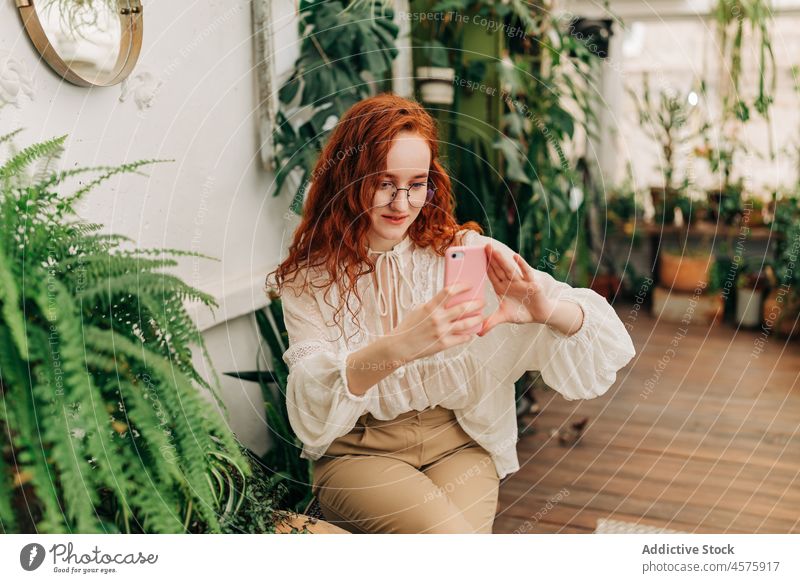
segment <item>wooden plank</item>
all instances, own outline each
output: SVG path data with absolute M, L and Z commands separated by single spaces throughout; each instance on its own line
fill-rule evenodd
M 654 519 L 638 517 L 621 511 L 611 512 L 589 508 L 582 508 L 570 503 L 568 496 L 560 503 L 556 505 L 538 520 L 531 514 L 526 514 L 518 505 L 502 509 L 498 513 L 498 518 L 495 522 L 494 532 L 514 533 L 521 534 L 543 532 L 568 532 L 558 530 L 559 525 L 567 526 L 584 531 L 594 532 L 599 518 L 613 519 L 643 525 L 652 526 L 693 533 L 713 533 L 719 530 L 673 520 L 665 522 Z M 728 532 L 744 532 L 733 529 Z
M 643 498 L 631 496 L 625 493 L 611 491 L 605 487 L 601 492 L 594 488 L 585 489 L 570 484 L 570 503 L 580 508 L 588 507 L 609 512 L 623 512 L 636 516 L 645 516 L 665 524 L 672 520 L 677 520 L 687 524 L 692 523 L 724 532 L 731 528 L 753 533 L 780 533 L 795 532 L 793 520 L 778 518 L 771 515 L 764 516 L 743 512 L 738 508 L 729 508 L 703 505 L 687 501 L 676 502 L 649 497 Z M 507 491 L 512 496 L 519 494 L 518 490 L 511 489 L 505 484 Z

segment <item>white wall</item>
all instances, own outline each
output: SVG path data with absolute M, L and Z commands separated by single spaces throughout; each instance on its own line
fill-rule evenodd
M 13 2 L 0 3 L 0 80 L 0 90 L 11 104 L 0 110 L 0 133 L 26 127 L 17 140 L 18 146 L 69 133 L 63 167 L 118 163 L 163 157 L 176 160 L 146 168 L 147 178 L 127 173 L 96 190 L 79 209 L 83 218 L 104 223 L 109 231 L 132 236 L 140 246 L 191 249 L 219 258 L 219 262 L 185 259 L 177 273 L 189 283 L 214 294 L 220 301 L 216 324 L 200 313 L 214 364 L 219 372 L 254 369 L 257 337 L 250 311 L 267 303 L 262 290 L 264 277 L 281 259 L 290 228 L 285 219 L 289 196 L 272 197 L 272 174 L 259 167 L 250 0 L 198 0 L 178 2 L 144 2 L 144 44 L 139 63 L 126 86 L 84 89 L 64 82 L 41 60 L 25 33 Z M 244 443 L 261 454 L 268 445 L 259 387 L 223 379 L 225 398 L 234 430 Z M 290 0 L 275 0 L 276 58 L 279 75 L 290 69 L 297 53 L 294 7 Z

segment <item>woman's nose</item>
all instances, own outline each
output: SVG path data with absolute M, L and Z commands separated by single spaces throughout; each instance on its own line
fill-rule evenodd
M 408 196 L 405 190 L 398 192 L 394 199 L 389 206 L 394 210 L 399 211 L 406 211 L 408 208 Z

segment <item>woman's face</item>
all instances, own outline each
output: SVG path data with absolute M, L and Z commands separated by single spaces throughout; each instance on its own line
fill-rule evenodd
M 428 182 L 431 157 L 430 148 L 426 140 L 417 133 L 404 131 L 397 134 L 388 153 L 385 172 L 380 176 L 379 190 L 391 192 L 392 186 L 403 189 L 416 185 L 414 192 L 420 193 L 420 183 Z M 410 226 L 422 210 L 408 203 L 407 190 L 399 190 L 391 203 L 387 206 L 376 206 L 386 198 L 377 191 L 369 211 L 371 226 L 368 236 L 371 249 L 378 251 L 389 250 L 402 240 Z M 389 220 L 390 216 L 399 220 Z

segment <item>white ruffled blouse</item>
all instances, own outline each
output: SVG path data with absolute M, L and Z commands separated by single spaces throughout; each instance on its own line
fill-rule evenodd
M 346 357 L 382 334 L 381 313 L 391 316 L 393 304 L 397 308 L 398 322 L 403 320 L 406 313 L 429 301 L 444 285 L 444 259 L 431 249 L 419 247 L 407 236 L 391 250 L 383 252 L 370 251 L 376 262 L 376 274 L 388 275 L 389 289 L 372 285 L 372 277 L 361 276 L 357 282 L 363 303 L 354 320 L 346 307 L 338 317 L 343 319 L 344 332 L 333 324 L 333 310 L 323 298 L 324 291 L 308 286 L 298 297 L 287 284 L 281 298 L 290 345 L 282 357 L 289 368 L 286 393 L 289 422 L 303 444 L 302 458 L 318 460 L 333 440 L 348 433 L 362 414 L 369 411 L 376 419 L 389 420 L 407 411 L 436 406 L 452 409 L 462 429 L 491 455 L 500 479 L 520 469 L 515 445 L 518 439 L 514 383 L 527 371 L 540 371 L 544 382 L 569 400 L 594 398 L 605 393 L 616 379 L 616 373 L 636 355 L 632 341 L 620 318 L 604 298 L 588 288 L 574 288 L 537 269 L 536 274 L 548 296 L 575 302 L 584 310 L 583 326 L 569 337 L 541 323 L 501 323 L 485 335 L 399 367 L 360 396 L 351 393 L 347 385 Z M 466 229 L 464 245 L 484 245 L 488 243 L 513 262 L 513 251 L 502 242 Z M 498 307 L 499 299 L 487 277 L 485 284 L 486 316 Z M 327 299 L 338 307 L 339 289 L 334 284 Z M 354 314 L 359 303 L 352 293 L 347 300 Z

